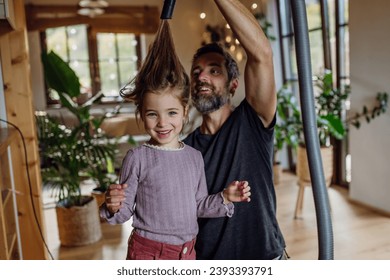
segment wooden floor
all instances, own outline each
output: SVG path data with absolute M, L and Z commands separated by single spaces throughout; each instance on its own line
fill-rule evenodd
M 347 190 L 333 185 L 329 190 L 329 196 L 332 212 L 333 251 L 335 260 L 390 260 L 390 218 L 358 205 L 349 203 Z M 318 241 L 316 215 L 311 188 L 306 188 L 305 193 L 302 215 L 301 219 L 294 219 L 294 212 L 298 189 L 296 182 L 296 177 L 289 173 L 283 173 L 281 181 L 276 187 L 278 203 L 278 219 L 287 244 L 287 252 L 292 260 L 318 260 Z M 112 226 L 102 222 L 103 239 L 91 245 L 79 247 L 62 247 L 59 242 L 55 210 L 48 196 L 46 194 L 44 211 L 47 230 L 47 242 L 50 253 L 54 259 L 69 260 L 121 260 L 125 259 L 128 237 L 131 231 L 131 222 L 121 225 Z

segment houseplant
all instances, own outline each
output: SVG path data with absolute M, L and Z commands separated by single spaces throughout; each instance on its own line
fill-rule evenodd
M 333 85 L 332 73 L 327 71 L 321 76 L 315 77 L 315 107 L 317 118 L 317 126 L 323 170 L 326 185 L 329 186 L 333 175 L 333 153 L 332 138 L 340 140 L 345 138 L 351 125 L 359 129 L 361 123 L 361 119 L 365 119 L 368 123 L 373 119 L 386 112 L 388 99 L 388 94 L 384 92 L 378 92 L 376 98 L 377 104 L 370 111 L 367 106 L 363 106 L 362 111 L 346 118 L 341 117 L 344 110 L 344 106 L 350 95 L 350 87 L 347 86 L 342 89 L 335 88 Z M 278 110 L 277 110 L 279 122 L 275 127 L 275 151 L 282 147 L 284 143 L 296 149 L 297 158 L 296 161 L 296 171 L 298 179 L 299 190 L 294 217 L 297 218 L 302 208 L 303 202 L 304 187 L 311 184 L 311 178 L 305 145 L 303 136 L 303 125 L 300 113 L 295 102 L 291 102 L 294 96 L 286 90 L 286 85 L 278 94 Z
M 376 100 L 378 104 L 371 109 L 364 105 L 361 112 L 346 118 L 341 117 L 345 107 L 345 103 L 348 99 L 351 92 L 350 86 L 345 86 L 342 90 L 333 86 L 332 72 L 326 71 L 322 76 L 316 76 L 315 84 L 316 88 L 315 97 L 315 107 L 317 115 L 317 125 L 319 140 L 323 162 L 324 172 L 327 185 L 330 184 L 333 173 L 333 148 L 331 144 L 331 138 L 341 140 L 345 138 L 351 125 L 359 129 L 361 123 L 361 119 L 365 119 L 368 123 L 373 119 L 386 112 L 387 108 L 388 93 L 377 93 Z M 299 123 L 299 134 L 300 144 L 297 151 L 297 173 L 299 181 L 310 181 L 309 168 L 308 168 L 306 151 L 303 139 L 303 128 L 301 120 Z M 327 158 L 330 162 L 326 161 Z
M 373 119 L 379 116 L 387 111 L 388 94 L 384 92 L 377 93 L 376 99 L 377 105 L 370 109 L 366 106 L 363 106 L 362 110 L 346 118 L 341 117 L 345 107 L 345 103 L 348 99 L 351 91 L 350 87 L 346 86 L 342 89 L 334 88 L 332 74 L 330 71 L 325 71 L 323 75 L 319 75 L 315 77 L 315 107 L 317 115 L 317 126 L 320 146 L 323 159 L 329 159 L 330 163 L 324 162 L 327 183 L 329 184 L 333 173 L 333 151 L 331 143 L 332 136 L 336 140 L 341 140 L 345 138 L 351 126 L 359 129 L 362 119 L 369 123 Z M 310 178 L 303 135 L 303 125 L 300 110 L 293 93 L 288 90 L 288 85 L 286 84 L 277 92 L 278 103 L 277 107 L 278 121 L 275 127 L 275 141 L 274 152 L 275 154 L 282 149 L 284 144 L 288 145 L 297 151 L 297 172 L 298 176 L 302 176 L 302 181 L 310 181 Z M 273 162 L 277 162 L 276 154 Z
M 42 58 L 47 86 L 58 93 L 62 106 L 68 109 L 77 119 L 77 123 L 72 126 L 66 126 L 58 120 L 43 113 L 37 114 L 38 137 L 42 164 L 42 178 L 45 185 L 51 188 L 56 201 L 56 210 L 61 244 L 65 246 L 72 246 L 83 245 L 95 242 L 101 238 L 100 220 L 98 214 L 96 199 L 91 195 L 82 195 L 80 183 L 86 179 L 93 179 L 99 184 L 108 184 L 114 180 L 108 170 L 111 162 L 113 162 L 117 151 L 115 139 L 109 139 L 99 127 L 106 116 L 92 117 L 90 113 L 91 106 L 98 101 L 101 95 L 96 96 L 79 105 L 75 99 L 81 95 L 79 79 L 72 69 L 54 52 L 42 53 Z M 72 221 L 80 224 L 70 225 Z

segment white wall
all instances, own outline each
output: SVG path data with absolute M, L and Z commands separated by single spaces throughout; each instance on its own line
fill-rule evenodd
M 390 9 L 390 1 L 386 0 L 352 0 L 350 4 L 350 49 L 351 71 L 351 103 L 352 109 L 359 110 L 365 104 L 375 98 L 377 92 L 382 91 L 390 92 L 390 31 L 390 18 L 388 13 Z M 389 181 L 390 165 L 390 111 L 369 124 L 364 123 L 358 131 L 352 127 L 350 137 L 350 144 L 352 159 L 352 182 L 350 186 L 350 199 L 385 211 L 390 213 L 390 185 Z

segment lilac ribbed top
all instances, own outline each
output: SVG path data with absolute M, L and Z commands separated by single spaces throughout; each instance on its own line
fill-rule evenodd
M 123 161 L 119 182 L 128 184 L 126 191 L 126 200 L 120 210 L 111 216 L 107 209 L 103 206 L 101 210 L 101 216 L 107 219 L 110 224 L 118 224 L 126 222 L 133 216 L 133 226 L 141 236 L 161 242 L 172 244 L 182 244 L 195 238 L 198 232 L 197 218 L 212 218 L 230 216 L 235 212 L 233 202 L 225 205 L 221 194 L 208 195 L 205 177 L 203 159 L 200 152 L 187 145 L 180 149 L 170 150 L 164 150 L 149 146 L 143 145 L 136 148 L 129 150 Z

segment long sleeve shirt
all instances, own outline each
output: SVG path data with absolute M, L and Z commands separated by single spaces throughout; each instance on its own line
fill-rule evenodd
M 161 242 L 172 244 L 182 244 L 195 238 L 198 232 L 197 218 L 211 218 L 232 216 L 234 212 L 234 207 L 233 203 L 224 204 L 221 193 L 208 195 L 204 170 L 204 162 L 200 152 L 186 145 L 180 149 L 166 150 L 147 145 L 143 145 L 136 148 L 129 150 L 123 161 L 120 177 L 120 183 L 129 185 L 126 191 L 126 198 L 121 209 L 112 216 L 103 205 L 101 215 L 111 224 L 118 224 L 126 222 L 133 216 L 133 226 L 141 236 Z

